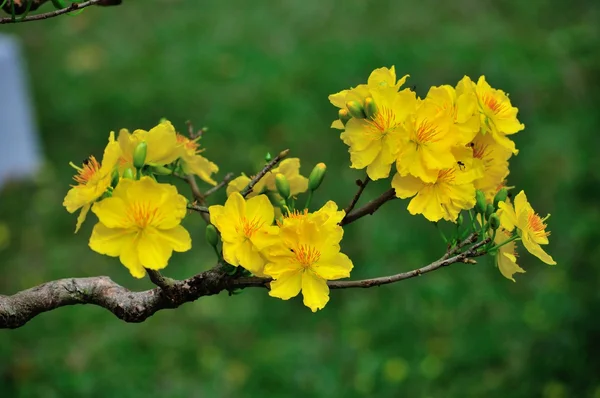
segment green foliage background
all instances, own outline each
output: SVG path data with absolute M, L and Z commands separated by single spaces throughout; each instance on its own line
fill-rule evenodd
M 155 315 L 143 324 L 125 324 L 103 309 L 89 306 L 67 307 L 39 316 L 19 330 L 0 331 L 0 397 L 307 397 L 600 397 L 600 295 L 599 284 L 600 230 L 599 83 L 600 3 L 592 1 L 505 0 L 496 2 L 475 0 L 341 1 L 133 0 L 120 7 L 89 9 L 77 16 L 1 28 L 23 39 L 47 165 L 34 183 L 14 183 L 0 191 L 0 220 L 10 227 L 11 240 L 0 252 L 0 293 L 9 294 L 55 278 L 110 275 L 115 281 L 137 291 L 151 287 L 149 280 L 133 280 L 117 260 L 92 253 L 87 246 L 93 218 L 74 236 L 75 217 L 60 206 L 73 174 L 68 162 L 100 155 L 110 130 L 150 128 L 163 116 L 184 131 L 186 119 L 211 127 L 203 140 L 207 157 L 221 165 L 220 177 L 229 171 L 251 173 L 259 167 L 266 152 L 290 148 L 307 174 L 317 161 L 327 162 L 329 175 L 316 200 L 318 205 L 331 198 L 344 207 L 354 193 L 354 180 L 363 174 L 349 168 L 349 157 L 337 131 L 328 128 L 336 113 L 326 95 L 364 81 L 373 68 L 394 65 L 423 96 L 430 85 L 454 84 L 464 75 L 486 75 L 492 85 L 509 92 L 527 128 L 514 137 L 522 152 L 512 160 L 510 184 L 526 190 L 533 205 L 542 215 L 550 211 L 551 253 L 559 264 L 550 268 L 523 252 L 519 262 L 528 271 L 514 283 L 503 278 L 488 259 L 476 265 L 457 265 L 420 278 L 377 289 L 336 291 L 325 309 L 313 315 L 298 299 L 287 302 L 270 298 L 264 290 L 254 289 L 232 298 L 222 294 Z M 406 212 L 407 201 L 397 201 L 346 229 L 343 247 L 355 263 L 354 278 L 391 274 L 415 268 L 439 257 L 445 249 L 432 225 Z M 203 239 L 201 218 L 192 215 L 184 222 L 193 234 L 194 251 L 175 255 L 165 274 L 182 278 L 210 267 L 215 259 Z M 366 200 L 389 187 L 388 180 L 370 185 Z

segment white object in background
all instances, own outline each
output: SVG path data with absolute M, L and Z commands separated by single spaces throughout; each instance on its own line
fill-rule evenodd
M 41 164 L 41 158 L 39 140 L 34 122 L 31 99 L 26 82 L 25 66 L 21 56 L 20 46 L 16 38 L 0 34 L 0 188 L 9 180 L 21 179 L 34 175 L 38 170 Z

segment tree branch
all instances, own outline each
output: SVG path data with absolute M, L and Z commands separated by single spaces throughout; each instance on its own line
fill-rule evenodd
M 216 192 L 222 188 L 230 182 L 233 178 L 233 172 L 232 174 L 231 172 L 226 174 L 222 181 L 215 186 L 209 189 L 201 195 L 205 198 Z
M 264 166 L 262 170 L 254 176 L 245 188 L 241 192 L 241 196 L 245 197 L 252 192 L 254 186 L 273 168 L 284 158 L 288 155 L 290 149 L 286 149 L 278 154 L 277 156 Z
M 0 18 L 0 24 L 26 22 L 51 18 L 55 17 L 85 8 L 94 5 L 100 5 L 104 6 L 111 5 L 117 5 L 121 3 L 121 1 L 95 0 L 90 0 L 80 3 L 71 3 L 69 6 L 62 9 L 40 14 L 28 16 L 19 19 L 10 17 L 8 18 Z M 25 0 L 20 2 L 18 7 L 15 0 L 7 2 L 3 8 L 6 13 L 11 13 L 11 4 L 15 3 L 15 14 L 20 14 L 37 9 L 42 4 L 49 0 Z M 27 7 L 28 1 L 32 1 L 31 6 Z
M 342 220 L 339 225 L 343 226 L 349 224 L 367 215 L 371 215 L 377 210 L 385 203 L 391 200 L 396 199 L 395 190 L 391 188 L 378 197 L 369 202 L 363 206 L 347 214 Z
M 364 190 L 368 184 L 370 180 L 370 179 L 367 175 L 364 180 L 357 179 L 356 182 L 359 188 L 348 207 L 345 210 L 345 214 L 347 215 L 353 210 L 361 196 Z
M 159 274 L 150 275 L 153 282 L 161 287 L 141 292 L 133 292 L 117 284 L 106 276 L 87 278 L 71 278 L 52 281 L 10 296 L 0 296 L 0 328 L 17 328 L 23 326 L 30 320 L 41 313 L 65 306 L 79 304 L 89 304 L 103 307 L 125 322 L 142 322 L 159 310 L 176 308 L 185 303 L 194 301 L 200 297 L 218 294 L 223 291 L 253 287 L 267 287 L 271 279 L 254 277 L 246 278 L 236 278 L 222 271 L 218 264 L 217 267 L 181 281 L 166 278 Z M 331 289 L 366 288 L 393 283 L 425 274 L 458 262 L 468 262 L 472 258 L 486 254 L 476 250 L 489 242 L 489 238 L 473 245 L 465 251 L 448 258 L 442 258 L 426 266 L 411 271 L 390 276 L 354 281 L 331 281 L 327 283 Z M 476 241 L 478 235 L 474 233 L 463 242 L 472 243 Z

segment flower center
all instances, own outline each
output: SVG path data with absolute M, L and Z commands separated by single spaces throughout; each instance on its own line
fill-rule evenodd
M 425 119 L 418 126 L 416 130 L 414 140 L 412 140 L 418 144 L 434 143 L 438 141 L 442 138 L 439 137 L 440 132 L 437 130 L 437 126 L 433 123 Z
M 159 215 L 158 208 L 154 206 L 147 202 L 135 202 L 130 205 L 128 211 L 128 215 L 135 225 L 142 229 L 156 222 Z
M 488 147 L 488 145 L 480 144 L 481 145 L 475 144 L 474 143 L 472 148 L 473 152 L 473 157 L 479 159 L 484 159 L 484 157 L 489 156 L 489 155 L 491 151 L 487 151 Z
M 487 108 L 491 110 L 494 114 L 498 114 L 499 113 L 503 110 L 504 106 L 505 105 L 501 103 L 496 100 L 493 96 L 489 95 L 485 95 L 483 98 L 483 102 Z
M 527 221 L 528 225 L 528 229 L 536 236 L 541 237 L 546 237 L 550 235 L 550 232 L 545 231 L 547 226 L 545 222 L 550 216 L 549 215 L 542 219 L 537 213 L 532 212 L 528 215 L 528 219 Z
M 394 112 L 390 109 L 386 107 L 381 107 L 378 111 L 376 115 L 371 119 L 367 119 L 366 121 L 369 127 L 366 133 L 371 136 L 372 139 L 381 139 L 391 130 L 397 127 L 399 124 L 396 120 L 396 116 Z
M 309 212 L 308 209 L 304 209 L 303 211 L 295 210 L 287 215 L 286 218 L 299 219 L 305 219 Z
M 455 171 L 457 171 L 453 168 L 448 168 L 450 169 L 444 169 L 439 171 L 437 181 L 433 184 L 439 184 L 446 183 L 450 184 L 454 182 L 455 178 Z
M 188 138 L 180 134 L 177 134 L 176 139 L 177 137 L 177 142 L 183 144 L 185 148 L 189 153 L 195 154 L 200 151 L 199 150 L 199 144 L 195 138 L 195 140 L 191 140 Z
M 249 221 L 246 217 L 242 217 L 240 221 L 241 229 L 238 227 L 236 228 L 238 232 L 242 232 L 243 235 L 247 238 L 251 238 L 256 231 L 261 228 L 264 223 L 260 219 L 256 217 Z
M 317 249 L 308 245 L 301 244 L 293 251 L 295 255 L 295 260 L 305 268 L 309 267 L 313 264 L 319 261 L 321 254 Z
M 80 168 L 71 163 L 71 166 L 77 170 L 78 174 L 72 178 L 80 185 L 86 185 L 89 181 L 99 170 L 101 166 L 94 156 L 91 156 L 83 162 L 83 166 L 84 167 Z

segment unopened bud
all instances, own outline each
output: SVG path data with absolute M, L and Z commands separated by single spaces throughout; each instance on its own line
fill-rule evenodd
M 498 207 L 498 203 L 500 202 L 504 202 L 506 201 L 508 196 L 508 192 L 506 188 L 503 188 L 497 192 L 494 198 L 493 204 L 495 209 L 499 208 Z
M 114 189 L 116 187 L 119 181 L 119 174 L 118 169 L 115 169 L 112 174 L 111 179 L 111 185 Z
M 172 170 L 166 167 L 162 166 L 153 166 L 152 165 L 151 170 L 153 174 L 162 175 L 170 175 L 174 172 Z
M 134 173 L 132 169 L 130 168 L 128 168 L 124 170 L 123 174 L 123 178 L 130 179 L 135 179 Z
M 159 119 L 159 124 L 161 124 L 169 121 L 168 120 L 168 119 L 164 117 L 163 117 Z
M 146 158 L 147 150 L 147 144 L 145 141 L 141 141 L 136 147 L 134 151 L 133 158 L 133 164 L 136 169 L 140 169 L 144 166 Z
M 309 176 L 309 182 L 308 186 L 311 191 L 318 189 L 322 182 L 326 173 L 326 165 L 323 163 L 318 163 L 311 172 Z
M 457 223 L 459 227 L 460 226 L 463 224 L 464 220 L 463 214 L 461 213 L 460 213 L 457 219 Z
M 491 229 L 495 231 L 496 230 L 499 228 L 500 224 L 500 220 L 497 214 L 496 213 L 492 213 L 489 219 L 489 225 Z
M 364 112 L 367 118 L 371 119 L 375 117 L 377 113 L 377 106 L 374 101 L 372 97 L 367 97 L 364 101 Z
M 358 119 L 364 119 L 366 116 L 364 112 L 363 106 L 357 101 L 349 101 L 345 104 L 351 116 Z
M 216 247 L 218 243 L 218 234 L 216 228 L 211 224 L 207 224 L 205 232 L 206 240 L 211 246 Z
M 272 156 L 269 151 L 265 156 L 265 162 L 269 162 L 272 160 Z
M 340 109 L 338 113 L 339 118 L 344 125 L 351 119 L 351 115 L 350 115 L 348 110 L 346 109 Z
M 476 190 L 476 200 L 475 209 L 477 213 L 484 215 L 486 211 L 487 207 L 487 203 L 486 202 L 484 193 L 480 190 Z
M 275 177 L 275 184 L 278 192 L 284 199 L 288 199 L 290 196 L 290 186 L 288 181 L 284 174 L 278 173 Z
M 492 214 L 493 214 L 495 210 L 492 204 L 487 204 L 485 215 L 485 218 L 488 219 L 489 219 Z

